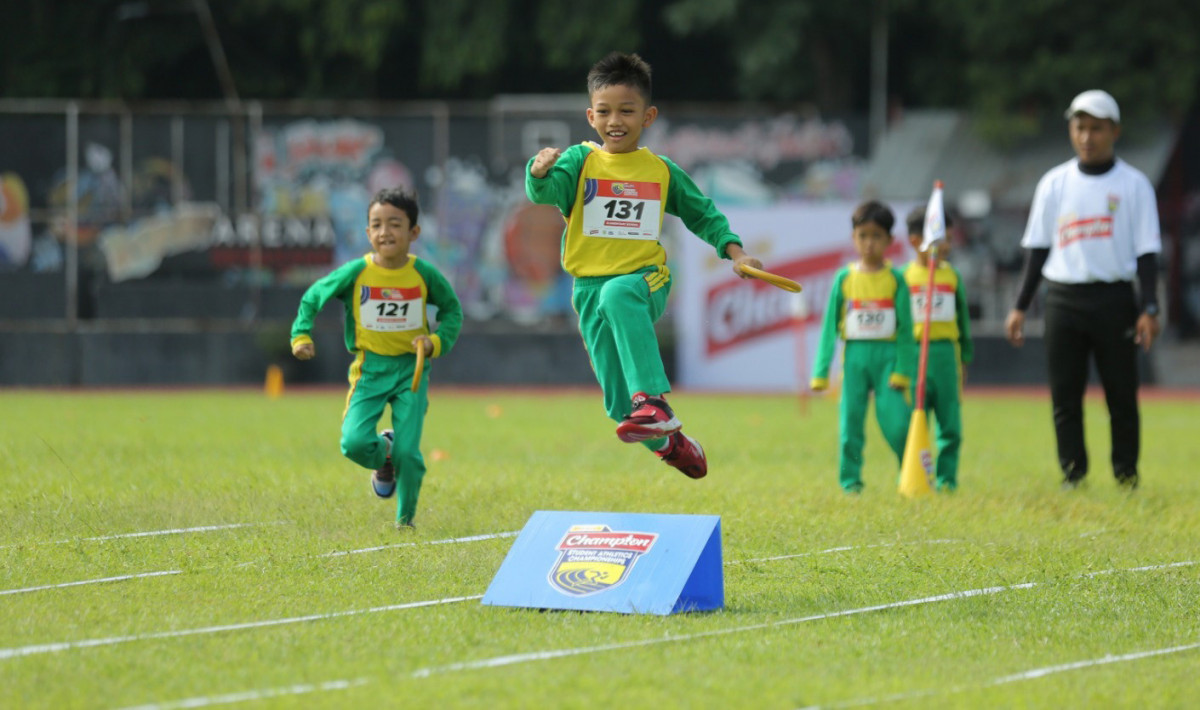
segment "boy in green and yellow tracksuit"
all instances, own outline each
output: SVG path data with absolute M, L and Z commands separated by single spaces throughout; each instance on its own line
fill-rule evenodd
M 892 241 L 893 214 L 887 206 L 873 200 L 858 205 L 852 217 L 853 241 L 860 260 L 837 271 L 823 321 L 822 334 L 817 350 L 811 387 L 818 391 L 825 390 L 838 336 L 845 340 L 839 427 L 840 435 L 839 484 L 846 493 L 859 493 L 863 488 L 862 469 L 865 438 L 864 425 L 872 390 L 875 397 L 876 418 L 886 440 L 897 456 L 898 464 L 902 461 L 911 411 L 906 396 L 914 372 L 913 325 L 907 287 L 900 272 L 892 267 L 884 255 Z
M 526 194 L 533 203 L 555 205 L 567 220 L 560 251 L 563 268 L 575 278 L 572 297 L 585 347 L 603 392 L 605 411 L 618 425 L 615 433 L 622 442 L 641 442 L 665 462 L 696 480 L 708 473 L 704 451 L 694 439 L 682 433 L 681 424 L 664 398 L 669 388 L 653 324 L 664 312 L 672 282 L 661 240 L 663 214 L 679 215 L 688 229 L 713 246 L 719 256 L 743 265 L 761 268 L 761 263 L 743 251 L 741 241 L 730 229 L 729 223 L 684 171 L 668 159 L 638 145 L 640 134 L 657 118 L 657 108 L 651 105 L 651 71 L 641 57 L 613 52 L 595 64 L 588 75 L 588 120 L 603 144 L 584 143 L 564 149 L 545 147 L 527 163 Z
M 937 246 L 938 258 L 935 272 L 926 370 L 925 403 L 917 403 L 914 383 L 914 406 L 924 406 L 927 412 L 931 410 L 936 420 L 935 435 L 937 450 L 935 484 L 938 491 L 952 492 L 957 489 L 959 458 L 962 440 L 961 393 L 967 365 L 973 358 L 973 345 L 970 333 L 968 306 L 964 287 L 960 274 L 944 257 L 949 253 L 948 242 L 942 241 Z M 907 217 L 908 238 L 918 257 L 904 269 L 904 277 L 911 296 L 911 305 L 914 321 L 914 347 L 919 348 L 923 335 L 926 303 L 925 295 L 929 287 L 929 255 L 920 251 L 923 235 L 925 207 L 916 207 Z
M 396 525 L 411 528 L 426 467 L 419 448 L 428 401 L 428 367 L 423 370 L 416 392 L 412 390 L 418 348 L 431 359 L 451 351 L 460 331 L 463 318 L 461 305 L 449 282 L 433 265 L 408 253 L 409 246 L 419 235 L 417 197 L 396 188 L 378 191 L 369 207 L 367 232 L 373 252 L 344 265 L 314 283 L 303 295 L 291 334 L 292 351 L 298 359 L 307 360 L 316 355 L 311 333 L 315 316 L 330 299 L 342 300 L 345 311 L 345 344 L 355 356 L 349 370 L 350 386 L 342 421 L 341 450 L 346 458 L 373 471 L 372 487 L 376 495 L 386 499 L 399 490 Z M 392 428 L 377 433 L 377 425 L 386 405 L 391 405 Z M 425 306 L 438 308 L 438 327 L 431 333 Z

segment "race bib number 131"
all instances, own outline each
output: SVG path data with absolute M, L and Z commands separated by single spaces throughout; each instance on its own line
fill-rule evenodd
M 602 180 L 596 179 L 594 183 L 595 195 L 587 195 L 586 191 L 593 185 L 585 185 L 585 200 L 583 218 L 583 231 L 585 236 L 594 236 L 625 239 L 654 240 L 658 238 L 661 213 L 660 184 L 653 182 L 635 182 Z

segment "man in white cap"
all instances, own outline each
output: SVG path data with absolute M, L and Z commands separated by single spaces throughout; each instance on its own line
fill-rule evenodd
M 1067 111 L 1070 140 L 1077 158 L 1050 169 L 1038 183 L 1021 245 L 1027 250 L 1023 284 L 1015 306 L 1006 319 L 1006 336 L 1015 347 L 1023 343 L 1024 315 L 1043 276 L 1048 283 L 1045 301 L 1045 337 L 1057 448 L 1064 488 L 1077 488 L 1089 471 L 1083 426 L 1083 398 L 1089 374 L 1089 359 L 1095 361 L 1110 415 L 1113 472 L 1118 484 L 1132 491 L 1139 483 L 1140 420 L 1137 396 L 1138 380 L 1137 345 L 1148 350 L 1160 331 L 1157 297 L 1157 255 L 1162 251 L 1155 192 L 1145 175 L 1115 156 L 1114 146 L 1121 132 L 1119 107 L 1112 96 L 1101 90 L 1088 90 L 1075 97 Z

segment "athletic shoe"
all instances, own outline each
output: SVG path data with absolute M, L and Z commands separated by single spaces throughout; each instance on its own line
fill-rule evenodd
M 394 495 L 396 487 L 395 473 L 391 457 L 391 451 L 394 440 L 394 432 L 390 428 L 380 433 L 388 442 L 388 456 L 382 467 L 374 471 L 371 482 L 373 491 L 379 498 L 389 498 Z
M 1139 475 L 1136 469 L 1131 470 L 1125 470 L 1116 472 L 1116 477 L 1118 485 L 1122 488 L 1126 490 L 1132 491 L 1137 489 L 1139 484 Z
M 1084 484 L 1087 474 L 1086 468 L 1082 468 L 1073 461 L 1063 467 L 1063 471 L 1064 477 L 1060 488 L 1065 491 L 1080 488 Z
M 668 446 L 665 450 L 655 452 L 664 462 L 674 467 L 690 478 L 697 479 L 705 477 L 707 473 L 707 463 L 704 451 L 700 444 L 692 438 L 677 430 L 670 438 Z
M 679 431 L 682 425 L 664 399 L 657 397 L 650 397 L 640 391 L 632 397 L 632 413 L 626 416 L 616 429 L 617 437 L 626 444 L 667 437 Z

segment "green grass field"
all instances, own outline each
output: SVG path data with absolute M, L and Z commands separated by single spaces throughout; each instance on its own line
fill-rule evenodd
M 1059 491 L 1048 401 L 1041 395 L 970 394 L 964 406 L 966 435 L 959 492 L 914 501 L 897 496 L 895 462 L 872 429 L 862 496 L 844 496 L 836 486 L 836 400 L 678 393 L 672 400 L 681 418 L 709 452 L 710 477 L 693 482 L 613 435 L 596 393 L 459 391 L 434 386 L 423 446 L 429 466 L 415 532 L 394 530 L 395 503 L 371 496 L 367 473 L 340 457 L 337 446 L 343 391 L 288 391 L 278 400 L 256 391 L 0 392 L 0 506 L 0 708 L 350 707 L 735 708 L 866 707 L 913 708 L 1192 708 L 1200 697 L 1200 471 L 1195 400 L 1144 399 L 1142 488 L 1131 495 L 1117 489 L 1108 466 L 1107 416 L 1100 399 L 1089 399 L 1087 424 L 1094 469 L 1087 488 Z M 721 515 L 726 607 L 720 612 L 656 616 L 540 611 L 484 606 L 479 602 L 515 537 L 535 510 L 619 511 Z

